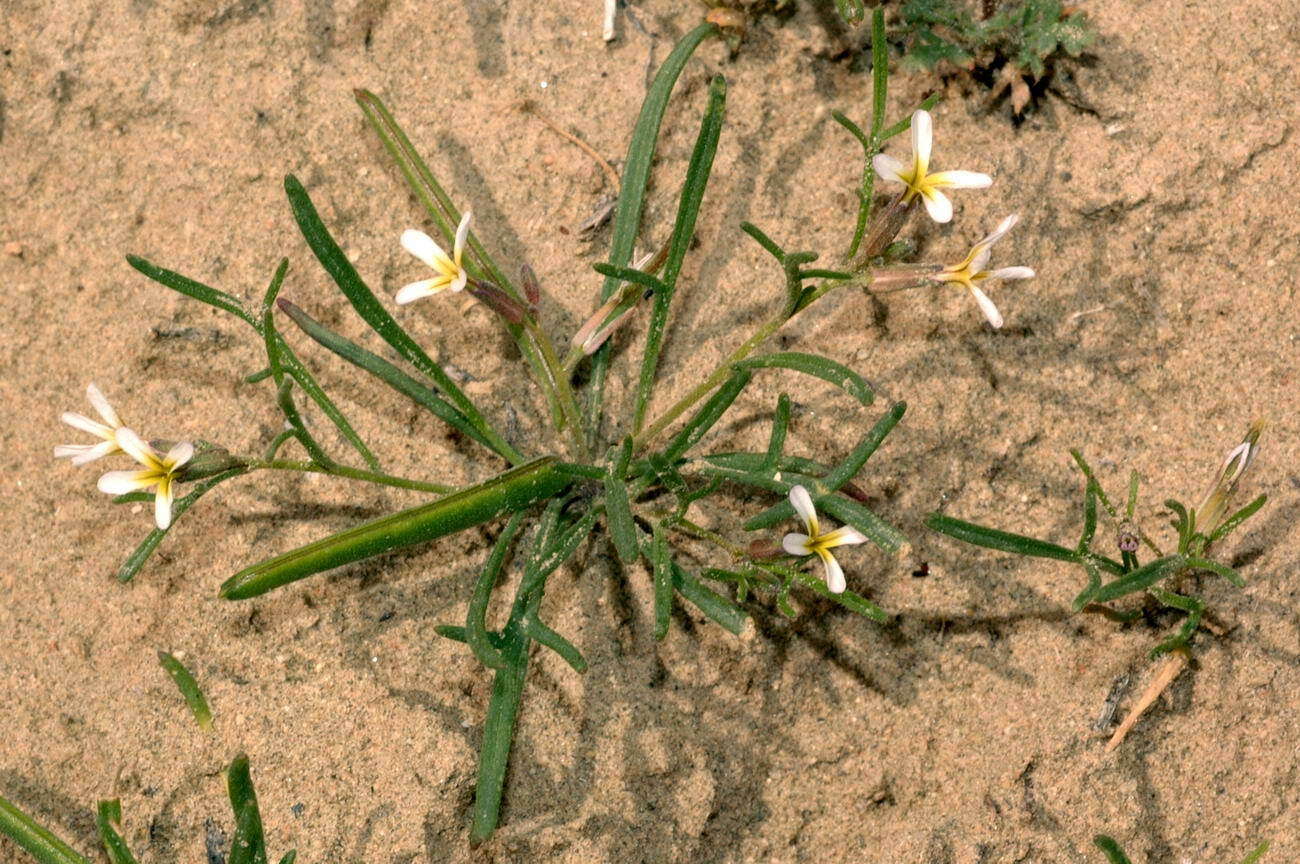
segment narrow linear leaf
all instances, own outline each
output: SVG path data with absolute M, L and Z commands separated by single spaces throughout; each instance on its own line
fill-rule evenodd
M 674 588 L 683 598 L 697 607 L 700 611 L 733 634 L 738 635 L 744 630 L 746 614 L 739 606 L 701 583 L 694 576 L 673 561 L 671 568 Z
M 487 667 L 495 669 L 504 668 L 509 662 L 508 657 L 493 641 L 486 627 L 485 619 L 492 592 L 502 572 L 510 548 L 522 525 L 525 513 L 516 511 L 511 517 L 499 536 L 476 583 L 469 603 L 463 632 L 470 647 L 477 659 Z
M 656 376 L 671 304 L 684 258 L 694 237 L 695 226 L 703 197 L 708 183 L 724 120 L 726 93 L 726 82 L 722 75 L 715 75 L 710 84 L 708 101 L 685 177 L 663 273 L 664 289 L 655 293 L 648 327 L 633 416 L 632 428 L 638 433 L 642 428 Z
M 1267 502 L 1267 495 L 1261 495 L 1230 516 L 1220 525 L 1212 531 L 1207 540 L 1207 545 L 1217 542 L 1228 535 L 1260 509 Z
M 752 373 L 743 369 L 735 372 L 697 411 L 661 452 L 666 460 L 672 461 L 683 455 L 701 439 L 717 422 L 752 378 Z
M 654 589 L 654 617 L 655 621 L 654 634 L 656 639 L 662 641 L 667 635 L 669 629 L 674 587 L 673 568 L 668 549 L 666 532 L 661 523 L 656 523 L 650 543 L 650 559 L 652 564 Z
M 762 246 L 767 252 L 777 259 L 778 263 L 784 265 L 788 254 L 773 240 L 764 232 L 755 225 L 748 222 L 742 222 L 740 226 L 742 230 Z
M 139 272 L 170 289 L 237 316 L 256 329 L 258 325 L 256 319 L 245 310 L 238 298 L 173 271 L 162 268 L 140 257 L 133 255 L 126 255 L 128 263 Z
M 571 483 L 571 478 L 555 469 L 553 457 L 545 457 L 441 499 L 373 520 L 246 568 L 228 579 L 221 587 L 220 596 L 226 599 L 247 599 L 313 574 L 414 544 L 425 542 L 481 524 L 507 512 L 514 512 L 555 495 Z
M 816 506 L 843 523 L 851 526 L 866 536 L 881 549 L 891 555 L 896 555 L 911 547 L 904 535 L 860 503 L 837 495 L 828 495 L 815 498 Z
M 136 864 L 136 860 L 117 828 L 122 821 L 120 800 L 115 799 L 102 801 L 98 803 L 96 820 L 98 831 L 110 864 Z
M 185 666 L 169 652 L 159 650 L 158 655 L 160 665 L 172 678 L 199 726 L 206 730 L 212 728 L 212 714 L 205 698 L 197 682 Z
M 781 393 L 774 413 L 767 451 L 762 468 L 765 471 L 774 470 L 779 463 L 784 451 L 784 447 L 789 425 L 791 410 L 791 401 L 787 393 Z
M 925 519 L 928 527 L 966 543 L 1009 553 L 1072 562 L 1078 560 L 1078 554 L 1074 551 L 1061 546 L 1021 535 L 989 528 L 933 512 Z
M 263 828 L 256 794 L 252 781 L 248 757 L 244 754 L 238 754 L 227 769 L 227 789 L 233 812 L 236 816 L 237 826 L 232 846 L 229 864 L 266 864 L 267 858 Z
M 1245 587 L 1246 582 L 1234 569 L 1226 565 L 1210 560 L 1197 557 L 1192 557 L 1187 560 L 1187 566 L 1212 572 L 1222 577 L 1237 587 Z
M 633 521 L 627 489 L 623 481 L 608 472 L 603 479 L 607 523 L 620 561 L 626 565 L 635 562 L 639 556 L 635 525 Z
M 1155 560 L 1103 586 L 1095 592 L 1091 599 L 1096 603 L 1106 603 L 1135 592 L 1143 591 L 1163 579 L 1172 575 L 1187 566 L 1188 560 L 1179 554 Z
M 435 626 L 434 630 L 437 634 L 453 641 L 468 644 L 468 635 L 466 630 L 463 626 L 453 625 L 441 624 Z
M 1108 836 L 1104 835 L 1097 835 L 1094 839 L 1094 845 L 1106 855 L 1110 864 L 1131 864 L 1130 860 L 1125 854 L 1122 849 L 1115 840 Z
M 7 836 L 21 849 L 25 851 L 42 864 L 89 864 L 89 861 L 6 799 L 0 796 L 0 834 Z
M 284 377 L 277 391 L 277 402 L 289 425 L 293 428 L 295 435 L 313 461 L 324 466 L 334 465 L 334 461 L 325 451 L 306 427 L 305 423 L 292 398 L 292 388 L 295 381 L 290 377 Z
M 822 379 L 843 390 L 864 405 L 870 405 L 874 398 L 873 389 L 866 379 L 842 364 L 821 356 L 799 352 L 780 352 L 747 359 L 735 365 L 740 368 L 750 369 L 765 368 L 784 368 Z
M 881 132 L 879 138 L 880 144 L 898 135 L 910 130 L 912 115 L 909 115 Z M 943 95 L 936 93 L 925 98 L 918 106 L 918 110 L 930 110 L 941 101 Z
M 667 285 L 658 276 L 630 267 L 612 265 L 602 262 L 591 265 L 596 272 L 607 277 L 641 286 L 659 294 L 667 291 Z
M 350 363 L 374 376 L 402 395 L 428 410 L 441 420 L 514 464 L 520 464 L 526 460 L 509 444 L 502 448 L 460 411 L 432 390 L 394 365 L 327 328 L 294 304 L 281 299 L 279 308 L 312 339 Z
M 1270 846 L 1268 841 L 1261 842 L 1252 852 L 1250 852 L 1241 864 L 1256 864 L 1268 850 Z

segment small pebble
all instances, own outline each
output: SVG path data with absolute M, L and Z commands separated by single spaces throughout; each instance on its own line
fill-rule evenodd
M 25 251 L 23 244 L 17 241 L 12 241 L 4 244 L 4 253 L 12 257 L 21 257 Z

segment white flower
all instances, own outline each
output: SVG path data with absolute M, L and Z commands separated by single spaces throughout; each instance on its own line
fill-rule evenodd
M 54 458 L 69 458 L 74 465 L 85 464 L 121 450 L 116 438 L 116 433 L 123 425 L 118 415 L 94 383 L 87 386 L 87 398 L 104 422 L 100 423 L 82 414 L 74 412 L 66 412 L 61 415 L 62 422 L 102 439 L 98 444 L 77 444 L 57 445 L 54 449 Z
M 1012 214 L 1002 221 L 995 231 L 975 244 L 962 261 L 928 277 L 933 281 L 962 284 L 969 289 L 989 323 L 996 329 L 1003 325 L 1003 318 L 995 305 L 976 283 L 991 279 L 1013 280 L 1034 278 L 1035 274 L 1031 268 L 1020 266 L 1002 268 L 990 271 L 986 269 L 991 255 L 991 247 L 1016 225 L 1019 218 L 1017 214 Z
M 435 295 L 447 289 L 457 292 L 464 290 L 469 276 L 461 263 L 472 214 L 466 210 L 456 231 L 453 252 L 451 257 L 429 236 L 423 232 L 412 229 L 405 230 L 401 237 L 402 246 L 410 253 L 438 273 L 436 277 L 407 284 L 395 295 L 395 302 L 402 306 L 421 298 Z
M 911 129 L 913 154 L 911 166 L 906 166 L 894 157 L 882 153 L 873 156 L 873 167 L 882 180 L 904 184 L 908 188 L 903 199 L 905 203 L 920 194 L 928 213 L 937 223 L 946 223 L 952 219 L 953 211 L 951 201 L 939 190 L 945 188 L 987 188 L 993 183 L 988 174 L 957 170 L 929 173 L 929 165 L 932 142 L 932 121 L 928 111 L 918 110 L 912 116 Z
M 107 494 L 118 495 L 140 490 L 154 489 L 155 499 L 155 522 L 159 529 L 167 529 L 171 522 L 174 492 L 173 487 L 177 473 L 194 455 L 194 446 L 188 442 L 177 443 L 164 455 L 160 454 L 128 427 L 117 429 L 116 438 L 120 448 L 144 467 L 140 470 L 110 471 L 101 476 L 98 482 L 98 488 Z
M 785 535 L 782 543 L 784 551 L 791 555 L 802 556 L 815 554 L 820 557 L 825 567 L 825 578 L 828 590 L 837 594 L 845 591 L 846 585 L 843 570 L 829 549 L 843 545 L 854 545 L 866 542 L 867 538 L 855 529 L 845 526 L 826 533 L 821 532 L 818 517 L 809 492 L 802 485 L 795 485 L 790 489 L 789 500 L 804 523 L 808 534 L 792 533 Z

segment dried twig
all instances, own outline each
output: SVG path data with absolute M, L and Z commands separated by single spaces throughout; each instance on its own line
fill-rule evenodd
M 1106 752 L 1114 751 L 1136 724 L 1142 715 L 1171 684 L 1188 664 L 1191 655 L 1185 650 L 1174 650 L 1169 656 L 1117 729 L 1105 747 Z
M 613 188 L 617 190 L 620 185 L 620 177 L 615 168 L 587 143 L 575 135 L 566 131 L 540 111 L 536 105 L 530 100 L 526 100 L 520 104 L 520 110 L 533 115 L 551 130 L 583 151 L 599 164 Z

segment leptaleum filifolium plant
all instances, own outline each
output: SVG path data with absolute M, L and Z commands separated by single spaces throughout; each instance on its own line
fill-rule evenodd
M 230 864 L 267 864 L 268 859 L 262 819 L 247 757 L 241 754 L 232 761 L 226 771 L 227 791 L 235 820 L 235 827 L 228 857 L 224 859 Z M 0 796 L 0 831 L 42 864 L 89 864 L 91 859 L 78 853 L 68 844 L 9 801 Z M 121 833 L 122 811 L 119 799 L 98 802 L 96 821 L 98 832 L 109 864 L 136 864 L 136 859 Z M 208 837 L 208 860 L 223 860 L 220 848 L 220 831 Z M 295 864 L 296 850 L 290 850 L 279 860 L 279 864 Z
M 1122 622 L 1141 616 L 1141 610 L 1123 614 L 1106 605 L 1130 595 L 1144 593 L 1162 606 L 1187 613 L 1179 630 L 1156 645 L 1152 656 L 1177 650 L 1186 652 L 1204 614 L 1206 605 L 1200 598 L 1171 589 L 1197 573 L 1219 575 L 1240 588 L 1246 584 L 1233 568 L 1210 558 L 1211 549 L 1265 505 L 1268 496 L 1260 495 L 1233 513 L 1227 507 L 1241 477 L 1257 453 L 1263 421 L 1254 422 L 1241 442 L 1229 451 L 1199 505 L 1192 509 L 1174 498 L 1164 501 L 1178 538 L 1174 554 L 1166 554 L 1136 521 L 1140 481 L 1137 471 L 1131 472 L 1124 509 L 1120 511 L 1103 489 L 1090 465 L 1077 449 L 1070 453 L 1085 479 L 1081 537 L 1073 549 L 1023 535 L 990 528 L 937 513 L 928 516 L 927 526 L 967 543 L 1023 556 L 1046 558 L 1079 564 L 1088 582 L 1071 604 L 1074 611 L 1095 611 Z M 1115 524 L 1114 548 L 1120 555 L 1120 561 L 1092 549 L 1096 536 L 1099 503 Z M 1143 545 L 1157 557 L 1141 565 L 1138 554 Z M 1103 574 L 1115 577 L 1104 583 Z
M 471 839 L 483 841 L 497 824 L 508 759 L 533 642 L 554 651 L 579 673 L 588 665 L 579 649 L 540 617 L 548 578 L 602 527 L 624 568 L 643 560 L 652 574 L 654 633 L 664 639 L 676 597 L 736 634 L 745 624 L 743 608 L 700 579 L 734 585 L 740 603 L 754 590 L 771 590 L 781 611 L 794 615 L 789 596 L 796 585 L 879 623 L 890 619 L 879 606 L 847 588 L 833 546 L 870 541 L 893 556 L 909 548 L 903 534 L 867 508 L 853 480 L 903 415 L 906 405 L 896 402 L 834 466 L 786 453 L 792 400 L 782 393 L 775 407 L 768 446 L 763 452 L 712 452 L 699 446 L 759 370 L 783 369 L 831 382 L 865 406 L 873 402 L 872 387 L 855 371 L 824 357 L 798 352 L 755 353 L 787 322 L 830 292 L 852 287 L 875 291 L 955 283 L 968 289 L 994 327 L 1003 320 L 980 283 L 1033 276 L 1027 267 L 987 270 L 990 247 L 1016 223 L 1012 215 L 955 265 L 897 264 L 895 238 L 919 202 L 938 223 L 953 218 L 944 188 L 986 188 L 989 176 L 969 171 L 930 172 L 931 103 L 890 127 L 883 122 L 888 79 L 883 16 L 873 15 L 873 102 L 868 132 L 837 111 L 836 118 L 861 143 L 865 156 L 857 214 L 843 270 L 814 269 L 815 252 L 788 251 L 752 224 L 741 227 L 773 256 L 783 276 L 771 316 L 695 386 L 656 417 L 649 416 L 668 319 L 721 134 L 727 85 L 721 75 L 713 78 L 669 240 L 633 267 L 656 138 L 672 87 L 692 53 L 716 28 L 704 24 L 685 35 L 664 61 L 646 95 L 623 168 L 609 259 L 594 267 L 604 278 L 593 313 L 563 358 L 539 321 L 540 287 L 526 267 L 514 282 L 469 228 L 471 222 L 424 162 L 384 104 L 368 91 L 355 94 L 361 109 L 441 236 L 442 245 L 417 230 L 402 235 L 405 248 L 434 268 L 435 276 L 397 291 L 398 305 L 442 292 L 469 291 L 494 312 L 518 348 L 546 405 L 555 440 L 512 443 L 395 319 L 343 253 L 301 183 L 290 175 L 284 183 L 294 218 L 311 250 L 357 313 L 405 364 L 404 368 L 333 332 L 279 295 L 288 263 L 281 262 L 256 310 L 229 294 L 131 255 L 130 265 L 165 286 L 222 310 L 247 324 L 261 341 L 268 360 L 248 381 L 272 380 L 286 426 L 260 457 L 237 455 L 209 442 L 148 443 L 130 429 L 93 385 L 89 394 L 103 422 L 70 413 L 63 419 L 101 439 L 94 445 L 64 445 L 55 452 L 81 464 L 122 450 L 144 469 L 108 472 L 98 485 L 121 501 L 153 502 L 156 527 L 124 564 L 118 578 L 132 579 L 171 527 L 201 496 L 235 477 L 263 470 L 310 472 L 430 493 L 437 499 L 379 518 L 247 567 L 221 585 L 220 597 L 242 601 L 327 570 L 492 522 L 505 520 L 472 591 L 465 620 L 437 631 L 467 646 L 494 675 L 481 749 Z M 501 459 L 509 469 L 463 488 L 389 475 L 278 330 L 277 310 L 313 339 L 483 446 L 487 472 Z M 747 531 L 767 530 L 800 516 L 806 529 L 776 542 L 738 543 L 693 521 L 688 509 L 737 486 L 784 498 L 744 524 Z M 605 387 L 614 355 L 608 337 L 648 303 L 647 334 L 627 413 L 616 416 L 605 402 Z M 295 397 L 299 391 L 315 403 L 365 464 L 351 466 L 326 447 L 305 422 Z M 506 624 L 489 630 L 486 614 L 517 542 L 527 546 Z M 703 544 L 719 549 L 723 564 L 694 573 L 682 562 Z M 910 129 L 914 154 L 908 164 L 881 153 L 884 143 Z M 878 213 L 873 208 L 875 176 L 902 187 Z M 283 459 L 279 450 L 293 440 L 305 450 L 306 459 Z M 824 577 L 799 566 L 811 554 L 822 559 Z M 822 530 L 817 510 L 844 524 L 840 529 Z M 575 374 L 587 363 L 584 390 L 575 393 Z M 177 483 L 192 483 L 187 495 L 174 496 Z
M 1120 845 L 1112 838 L 1106 835 L 1096 835 L 1093 844 L 1105 854 L 1110 864 L 1133 864 Z M 1256 864 L 1268 850 L 1270 844 L 1266 841 L 1261 843 L 1242 860 L 1241 864 Z

